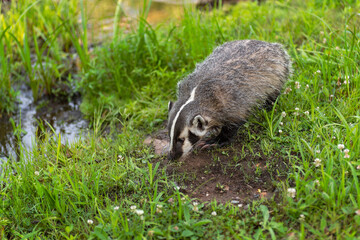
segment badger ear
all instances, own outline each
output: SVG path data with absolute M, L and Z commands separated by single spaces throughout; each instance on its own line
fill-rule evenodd
M 204 130 L 205 126 L 207 125 L 207 121 L 200 115 L 196 115 L 193 120 L 192 122 L 193 126 L 200 130 Z
M 171 110 L 173 106 L 173 102 L 171 101 L 169 101 L 168 106 L 168 112 L 170 112 L 170 110 Z

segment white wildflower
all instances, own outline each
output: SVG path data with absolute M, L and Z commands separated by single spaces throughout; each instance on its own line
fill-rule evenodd
M 279 133 L 281 134 L 283 132 L 280 128 Z
M 289 197 L 294 198 L 295 198 L 296 194 L 296 189 L 294 188 L 289 188 L 287 189 L 288 195 Z
M 309 111 L 305 111 L 304 113 L 305 115 L 309 115 Z
M 130 206 L 131 211 L 132 210 L 135 210 L 137 207 L 134 205 Z
M 314 164 L 316 168 L 317 167 L 321 166 L 321 161 L 322 163 L 321 159 L 317 158 L 314 160 Z
M 355 211 L 355 214 L 360 215 L 360 209 L 359 209 Z
M 350 155 L 347 153 L 349 153 L 349 149 L 345 149 L 344 152 L 345 153 L 344 158 L 350 158 Z
M 281 114 L 281 115 L 283 118 L 286 117 L 286 112 L 283 111 Z
M 40 174 L 39 171 L 35 171 L 34 173 L 36 176 L 40 176 L 38 175 Z
M 300 214 L 299 220 L 301 221 L 305 221 L 305 215 L 304 214 Z
M 93 223 L 93 220 L 89 219 L 88 221 L 87 219 L 87 223 L 90 225 L 94 224 Z
M 283 122 L 279 122 L 279 125 L 283 126 Z
M 321 152 L 318 148 L 315 152 L 318 154 Z
M 360 171 L 360 165 L 359 165 L 356 167 L 358 171 L 359 169 Z
M 293 90 L 289 87 L 287 87 L 284 92 L 285 95 L 291 92 Z
M 211 214 L 212 216 L 216 216 L 217 215 L 216 211 L 213 211 Z
M 298 109 L 296 106 L 295 111 L 299 111 L 299 107 Z
M 119 206 L 115 206 L 114 209 L 115 211 L 119 210 Z
M 345 146 L 343 145 L 345 144 L 338 144 L 338 148 L 341 152 L 343 150 Z
M 295 87 L 296 89 L 300 89 L 301 86 L 299 82 L 295 82 Z
M 326 38 L 323 38 L 323 42 L 324 44 L 328 41 L 327 40 Z
M 138 215 L 140 216 L 144 214 L 144 211 L 140 209 L 135 209 L 135 211 L 134 212 Z
M 309 84 L 307 84 L 306 87 L 306 89 L 309 89 Z

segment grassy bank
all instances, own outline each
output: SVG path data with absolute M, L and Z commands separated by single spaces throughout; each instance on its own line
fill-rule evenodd
M 132 33 L 124 34 L 120 31 L 115 41 L 98 47 L 90 59 L 84 45 L 76 45 L 72 35 L 67 36 L 80 55 L 83 48 L 85 66 L 79 74 L 77 85 L 84 97 L 82 111 L 93 118 L 92 131 L 77 142 L 61 145 L 61 135 L 54 138 L 47 132 L 37 140 L 37 146 L 29 150 L 24 149 L 20 161 L 9 161 L 2 165 L 1 179 L 0 236 L 8 239 L 64 238 L 123 239 L 164 238 L 219 239 L 223 238 L 260 239 L 268 238 L 277 239 L 354 239 L 360 235 L 360 159 L 360 113 L 359 106 L 360 90 L 359 57 L 360 49 L 360 7 L 359 3 L 330 1 L 298 1 L 284 2 L 268 2 L 260 6 L 249 1 L 217 11 L 201 12 L 186 10 L 181 20 L 154 27 L 141 20 Z M 247 127 L 240 129 L 246 149 L 259 145 L 270 154 L 281 153 L 281 159 L 289 167 L 286 181 L 273 181 L 277 197 L 266 201 L 262 199 L 246 203 L 242 206 L 212 202 L 197 204 L 178 187 L 180 177 L 170 178 L 158 157 L 154 156 L 152 149 L 142 145 L 145 135 L 163 128 L 163 122 L 166 118 L 167 101 L 175 98 L 176 83 L 194 68 L 195 64 L 211 52 L 214 47 L 226 41 L 249 38 L 283 43 L 293 60 L 294 74 L 284 89 L 284 93 L 271 111 L 257 111 L 257 116 L 250 119 L 249 127 L 261 130 L 254 134 Z M 102 132 L 102 127 L 108 124 L 113 131 L 105 136 Z M 2 64 L 1 69 L 10 69 L 14 66 Z M 120 133 L 113 128 L 121 124 Z M 20 53 L 18 58 L 26 64 Z M 1 58 L 6 53 L 0 49 Z

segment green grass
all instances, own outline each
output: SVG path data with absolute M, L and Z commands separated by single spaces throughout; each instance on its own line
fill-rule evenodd
M 24 154 L 18 162 L 11 160 L 2 165 L 1 179 L 0 238 L 21 239 L 51 238 L 135 239 L 151 238 L 232 239 L 354 239 L 360 236 L 360 215 L 355 213 L 360 207 L 360 159 L 360 111 L 359 107 L 360 91 L 359 57 L 360 49 L 360 4 L 355 2 L 315 1 L 268 2 L 260 6 L 251 2 L 244 2 L 223 11 L 201 12 L 185 10 L 182 20 L 154 27 L 141 20 L 134 32 L 125 34 L 120 31 L 114 41 L 97 48 L 92 59 L 84 58 L 79 85 L 84 98 L 82 109 L 92 120 L 92 132 L 75 143 L 60 145 L 61 136 L 53 138 L 47 133 L 37 140 L 37 146 L 29 150 L 23 149 Z M 176 83 L 194 68 L 195 64 L 205 58 L 215 46 L 227 41 L 247 38 L 281 42 L 288 50 L 293 60 L 294 74 L 285 87 L 285 92 L 271 111 L 257 111 L 257 117 L 252 117 L 250 127 L 258 125 L 262 132 L 257 134 L 250 132 L 246 127 L 240 131 L 248 132 L 249 138 L 243 141 L 249 150 L 260 138 L 262 149 L 270 154 L 276 150 L 286 159 L 289 169 L 287 180 L 276 183 L 279 193 L 279 200 L 252 201 L 247 208 L 213 202 L 194 206 L 192 199 L 179 192 L 175 184 L 157 163 L 151 149 L 144 146 L 142 142 L 146 134 L 160 129 L 166 117 L 167 100 L 175 99 Z M 106 124 L 115 127 L 120 121 L 121 131 L 113 131 L 111 135 L 102 136 L 102 127 Z M 14 70 L 11 65 L 2 65 L 2 77 Z M 337 147 L 342 143 L 348 151 L 349 157 Z M 287 192 L 290 187 L 297 191 L 293 199 Z M 1 60 L 11 58 L 0 48 Z M 88 50 L 79 44 L 79 54 Z M 73 43 L 75 35 L 69 34 L 67 39 Z M 0 85 L 9 90 L 8 80 Z M 321 161 L 318 167 L 314 164 L 317 157 Z M 8 37 L 0 41 L 10 41 Z

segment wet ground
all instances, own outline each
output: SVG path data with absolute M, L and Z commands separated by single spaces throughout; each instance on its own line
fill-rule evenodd
M 87 121 L 83 119 L 82 115 L 79 109 L 81 99 L 77 95 L 69 99 L 69 100 L 62 97 L 56 98 L 45 98 L 41 99 L 35 104 L 33 100 L 32 91 L 24 85 L 19 89 L 20 93 L 18 97 L 19 103 L 18 108 L 18 112 L 11 117 L 16 125 L 17 126 L 22 129 L 22 133 L 20 134 L 23 147 L 29 148 L 33 145 L 39 124 L 42 124 L 47 131 L 52 131 L 48 124 L 50 124 L 57 134 L 61 133 L 63 144 L 66 141 L 72 141 L 78 137 L 87 127 L 88 125 Z M 3 116 L 0 119 L 0 161 L 8 159 L 11 157 L 16 159 L 19 151 L 19 146 L 17 142 L 17 138 L 14 134 L 14 128 L 9 116 Z
M 223 147 L 191 154 L 184 158 L 174 161 L 168 161 L 163 157 L 158 159 L 163 167 L 165 167 L 168 175 L 179 185 L 181 191 L 186 194 L 201 201 L 210 201 L 214 199 L 223 203 L 230 202 L 234 204 L 246 204 L 253 200 L 262 198 L 269 199 L 276 196 L 277 189 L 275 184 L 286 179 L 287 173 L 287 162 L 282 158 L 280 153 L 274 150 L 271 154 L 264 152 L 261 147 L 261 140 L 251 142 L 251 149 L 247 148 L 248 136 L 247 131 L 241 134 L 241 129 L 239 134 L 234 142 L 228 146 Z M 160 156 L 165 154 L 169 140 L 165 131 L 161 131 L 153 136 L 146 139 L 145 144 L 152 145 L 155 149 L 155 153 Z

